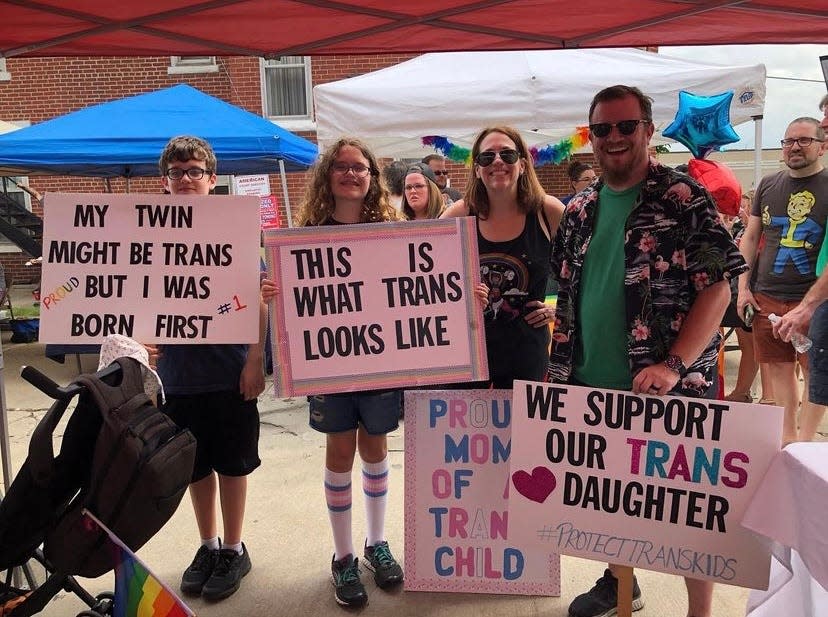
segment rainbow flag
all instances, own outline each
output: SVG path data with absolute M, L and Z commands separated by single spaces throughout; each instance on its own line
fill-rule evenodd
M 107 533 L 114 546 L 116 558 L 115 573 L 115 587 L 113 617 L 195 617 L 195 613 L 168 587 L 159 580 L 119 538 L 91 513 L 83 512 Z

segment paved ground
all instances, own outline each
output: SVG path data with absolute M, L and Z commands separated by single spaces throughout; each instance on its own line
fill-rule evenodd
M 303 399 L 278 400 L 266 394 L 260 398 L 262 425 L 260 453 L 264 465 L 251 476 L 245 539 L 254 565 L 239 593 L 216 605 L 194 600 L 189 605 L 202 617 L 237 615 L 255 617 L 301 615 L 343 615 L 343 611 L 334 602 L 328 574 L 332 548 L 321 483 L 324 457 L 324 439 L 307 427 L 307 408 Z M 564 617 L 571 598 L 590 587 L 603 570 L 601 563 L 562 557 L 562 597 L 556 598 L 410 592 L 385 593 L 374 586 L 369 576 L 364 576 L 370 599 L 369 605 L 360 611 L 366 615 L 481 617 L 498 615 Z M 5 369 L 1 371 L 9 417 L 13 469 L 18 469 L 25 457 L 29 434 L 50 404 L 50 399 L 19 378 L 19 367 L 27 363 L 39 367 L 59 383 L 68 383 L 76 374 L 74 358 L 62 365 L 45 358 L 41 344 L 9 344 L 9 332 L 2 333 Z M 182 570 L 187 566 L 199 541 L 188 497 L 170 521 L 138 554 L 162 580 L 176 589 Z M 647 605 L 636 617 L 685 617 L 686 601 L 680 577 L 637 571 Z M 388 520 L 389 542 L 399 558 L 403 552 L 403 427 L 390 437 L 391 487 Z M 718 617 L 742 617 L 748 590 L 720 585 L 716 587 L 713 613 Z M 42 614 L 51 617 L 69 617 L 85 608 L 74 595 L 61 592 Z M 361 491 L 354 491 L 355 540 L 363 537 Z M 112 574 L 82 583 L 94 593 L 113 589 Z M 728 375 L 734 374 L 739 352 L 727 353 Z M 82 356 L 83 370 L 95 370 L 96 357 Z M 828 430 L 824 422 L 822 439 Z

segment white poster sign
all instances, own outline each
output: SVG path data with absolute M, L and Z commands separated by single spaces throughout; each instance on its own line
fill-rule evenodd
M 782 408 L 714 400 L 636 395 L 630 392 L 514 381 L 511 463 L 512 494 L 509 508 L 510 526 L 516 542 L 536 541 L 564 554 L 753 588 L 767 588 L 770 556 L 766 543 L 739 523 L 781 442 Z
M 256 196 L 263 197 L 271 194 L 271 189 L 269 180 L 269 176 L 265 174 L 257 175 L 233 176 L 234 195 Z
M 259 249 L 259 199 L 255 197 L 87 194 L 47 194 L 44 205 L 43 260 L 40 305 L 40 341 L 45 343 L 84 344 L 101 343 L 107 334 L 121 334 L 145 343 L 250 343 L 259 340 L 260 272 Z

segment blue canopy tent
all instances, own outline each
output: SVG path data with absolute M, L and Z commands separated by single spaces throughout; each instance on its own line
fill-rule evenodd
M 287 218 L 291 220 L 285 172 L 307 169 L 318 157 L 318 146 L 261 117 L 206 94 L 188 85 L 177 86 L 92 106 L 0 136 L 0 176 L 34 175 L 81 176 L 109 178 L 159 176 L 158 161 L 161 151 L 172 136 L 189 134 L 205 138 L 212 146 L 218 158 L 217 173 L 231 175 L 280 173 Z M 62 361 L 63 354 L 97 352 L 97 346 L 61 346 L 49 345 L 46 355 Z
M 261 117 L 208 95 L 188 85 L 177 86 L 92 106 L 0 136 L 0 175 L 54 175 L 114 177 L 158 176 L 158 157 L 170 137 L 186 134 L 196 135 L 209 141 L 216 152 L 219 174 L 242 174 L 275 173 L 283 167 L 286 171 L 307 169 L 315 160 L 318 152 L 317 146 Z

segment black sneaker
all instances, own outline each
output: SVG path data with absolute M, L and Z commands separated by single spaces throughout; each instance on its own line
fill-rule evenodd
M 218 553 L 216 564 L 210 577 L 204 585 L 202 591 L 202 597 L 207 600 L 212 601 L 220 600 L 230 596 L 239 589 L 241 580 L 251 569 L 252 565 L 246 546 L 242 543 L 243 552 L 239 554 L 233 549 L 221 549 Z
M 335 588 L 335 598 L 337 603 L 343 606 L 356 607 L 363 606 L 368 600 L 366 591 L 360 580 L 360 574 L 358 566 L 358 559 L 354 558 L 351 553 L 337 561 L 333 557 L 331 567 L 333 584 Z
M 404 577 L 402 568 L 392 555 L 389 548 L 387 541 L 383 541 L 371 546 L 365 546 L 364 552 L 365 564 L 367 568 L 373 571 L 375 583 L 381 588 L 389 587 L 401 583 Z
M 578 596 L 573 600 L 568 609 L 570 617 L 610 617 L 617 614 L 617 596 L 618 582 L 609 569 L 606 569 L 602 578 L 598 579 L 594 587 L 587 592 Z M 643 609 L 644 605 L 635 575 L 633 581 L 633 592 L 632 611 Z
M 211 549 L 202 545 L 198 550 L 190 566 L 184 571 L 179 589 L 185 594 L 192 595 L 200 595 L 204 585 L 211 576 L 217 560 L 219 551 L 218 549 Z

